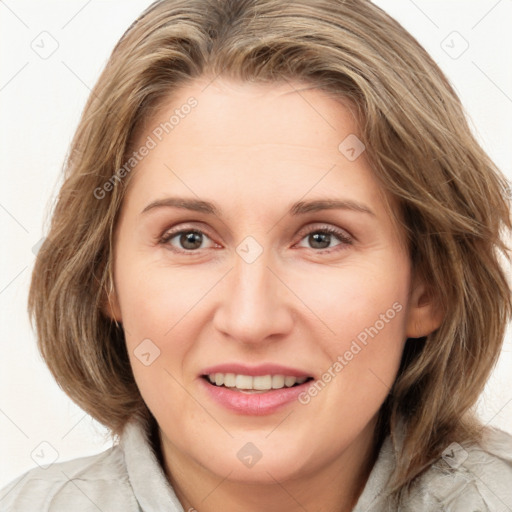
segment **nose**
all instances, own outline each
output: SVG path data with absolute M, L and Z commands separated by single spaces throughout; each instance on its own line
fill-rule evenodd
M 260 345 L 282 337 L 290 332 L 293 326 L 292 299 L 293 295 L 276 271 L 269 267 L 269 259 L 264 251 L 255 262 L 248 263 L 236 255 L 234 266 L 223 281 L 223 286 L 220 292 L 221 297 L 214 316 L 214 327 L 226 336 L 246 345 Z

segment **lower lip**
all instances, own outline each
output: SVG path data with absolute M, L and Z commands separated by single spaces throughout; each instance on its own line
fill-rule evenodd
M 315 380 L 311 380 L 297 386 L 286 388 L 277 389 L 262 393 L 245 393 L 238 391 L 234 391 L 228 388 L 211 384 L 204 378 L 200 377 L 201 385 L 205 387 L 207 393 L 218 403 L 226 408 L 241 414 L 256 416 L 270 414 L 278 410 L 285 405 L 296 400 L 300 394 L 306 391 L 309 386 Z

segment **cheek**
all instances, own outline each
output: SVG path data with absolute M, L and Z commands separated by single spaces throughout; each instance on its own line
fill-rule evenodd
M 177 410 L 182 412 L 187 410 L 187 396 L 183 392 L 183 382 L 182 363 L 187 357 L 187 353 L 198 335 L 195 330 L 198 323 L 190 321 L 196 311 L 194 307 L 205 293 L 206 283 L 184 278 L 180 272 L 165 271 L 146 264 L 143 269 L 131 268 L 122 281 L 120 276 L 119 288 L 121 299 L 121 308 L 125 330 L 126 344 L 135 380 L 143 399 L 155 416 L 160 419 L 163 414 L 172 414 L 173 409 L 169 407 L 170 396 Z M 188 416 L 196 414 L 192 408 Z
M 212 285 L 208 276 L 197 272 L 169 269 L 147 261 L 143 266 L 124 267 L 130 271 L 120 273 L 118 288 L 121 300 L 121 309 L 124 323 L 132 338 L 151 337 L 162 341 L 170 338 L 172 332 L 186 316 L 201 300 Z
M 192 267 L 177 269 L 145 260 L 142 264 L 129 266 L 127 260 L 119 259 L 117 287 L 119 294 L 127 347 L 135 380 L 144 400 L 152 411 L 169 410 L 168 400 L 171 395 L 174 402 L 181 402 L 180 411 L 186 406 L 186 397 L 180 384 L 191 377 L 186 374 L 182 363 L 187 360 L 196 340 L 200 338 L 200 330 L 204 328 L 203 311 L 208 302 L 203 299 L 219 279 L 211 273 L 199 272 Z
M 389 265 L 385 265 L 387 259 L 383 257 L 374 263 L 366 262 L 341 268 L 335 272 L 316 273 L 312 287 L 312 277 L 302 278 L 299 293 L 308 298 L 307 304 L 316 316 L 311 318 L 309 331 L 317 330 L 316 342 L 327 357 L 326 368 L 317 368 L 317 372 L 329 372 L 336 375 L 344 375 L 343 379 L 337 379 L 343 390 L 359 388 L 363 382 L 368 389 L 377 386 L 391 386 L 398 368 L 405 340 L 409 278 L 407 261 L 400 262 L 397 258 L 388 258 Z M 363 390 L 359 389 L 356 395 L 360 395 Z
M 399 330 L 405 327 L 405 313 L 408 300 L 409 280 L 406 263 L 402 267 L 403 271 L 397 271 L 395 267 L 400 267 L 400 262 L 395 261 L 386 267 L 385 262 L 369 263 L 362 262 L 334 270 L 324 271 L 296 278 L 296 289 L 299 296 L 306 298 L 306 303 L 329 330 L 333 338 L 345 339 L 354 336 L 378 322 L 378 329 L 384 331 L 380 315 L 384 315 L 385 331 Z

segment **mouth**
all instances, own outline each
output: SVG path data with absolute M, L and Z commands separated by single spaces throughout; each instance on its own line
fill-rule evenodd
M 263 370 L 260 366 L 259 370 L 249 369 L 248 373 L 255 373 L 259 375 L 248 375 L 244 373 L 219 373 L 220 367 L 213 374 L 211 369 L 206 373 L 201 374 L 199 380 L 206 394 L 213 402 L 227 410 L 238 415 L 261 416 L 270 415 L 280 410 L 284 407 L 293 405 L 303 393 L 307 392 L 308 387 L 314 385 L 314 377 L 309 376 L 301 371 L 289 368 L 286 373 L 296 373 L 296 375 L 288 375 L 276 372 L 283 371 L 284 367 Z M 229 364 L 230 368 L 221 368 L 226 372 L 234 366 Z M 241 367 L 239 371 L 245 371 Z
M 211 373 L 200 376 L 211 386 L 229 389 L 229 390 L 248 394 L 256 394 L 276 392 L 284 388 L 292 388 L 301 386 L 315 378 L 308 376 L 301 376 L 301 377 L 282 375 L 282 374 L 253 376 L 241 374 L 227 373 Z

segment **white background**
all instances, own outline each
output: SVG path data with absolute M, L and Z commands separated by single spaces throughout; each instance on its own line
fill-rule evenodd
M 69 400 L 54 382 L 39 356 L 26 311 L 26 301 L 31 271 L 35 257 L 32 249 L 45 233 L 45 221 L 50 201 L 58 190 L 61 168 L 85 101 L 116 42 L 137 15 L 151 3 L 147 0 L 79 0 L 46 1 L 0 0 L 0 138 L 2 145 L 0 156 L 0 227 L 1 231 L 0 270 L 0 434 L 0 487 L 36 464 L 30 454 L 45 452 L 45 457 L 57 456 L 59 461 L 99 452 L 108 447 L 106 431 Z M 426 48 L 448 76 L 463 101 L 478 139 L 508 177 L 512 175 L 512 0 L 377 0 L 378 4 L 404 25 Z M 512 433 L 512 370 L 511 339 L 509 335 L 499 364 L 478 407 L 485 421 Z M 59 46 L 52 55 L 43 60 L 34 50 L 44 36 L 47 48 Z

